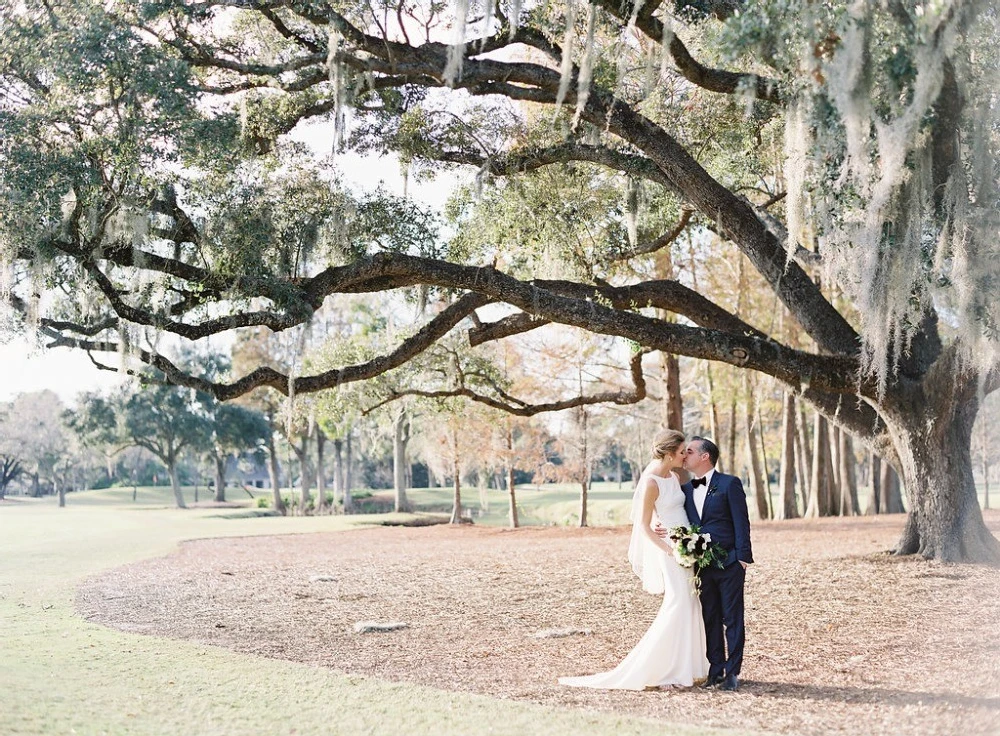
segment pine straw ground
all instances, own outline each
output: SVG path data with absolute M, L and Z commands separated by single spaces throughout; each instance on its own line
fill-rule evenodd
M 474 527 L 376 528 L 329 534 L 192 541 L 169 556 L 115 569 L 87 581 L 78 596 L 78 610 L 87 618 L 122 630 L 175 637 L 347 672 L 553 705 L 642 715 L 664 721 L 799 734 L 862 732 L 910 734 L 1000 733 L 1000 571 L 979 566 L 947 566 L 885 555 L 902 528 L 901 517 L 755 523 L 755 563 L 746 582 L 748 639 L 741 691 L 607 692 L 560 688 L 555 678 L 612 668 L 639 638 L 656 613 L 658 598 L 641 592 L 626 563 L 628 528 L 530 528 L 513 531 Z M 355 633 L 354 624 L 361 621 L 406 622 L 408 628 L 387 633 Z M 532 634 L 557 627 L 591 631 L 562 638 L 536 638 Z M 1000 511 L 986 514 L 994 534 L 1000 533 Z

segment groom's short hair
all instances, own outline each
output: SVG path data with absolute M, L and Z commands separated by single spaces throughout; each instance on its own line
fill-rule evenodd
M 713 466 L 717 465 L 720 453 L 718 446 L 709 439 L 698 436 L 691 437 L 691 442 L 699 442 L 702 452 L 707 453 Z

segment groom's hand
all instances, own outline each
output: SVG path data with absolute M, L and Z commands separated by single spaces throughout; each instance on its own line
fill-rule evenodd
M 745 571 L 748 567 L 748 563 L 745 562 L 741 560 L 739 561 Z

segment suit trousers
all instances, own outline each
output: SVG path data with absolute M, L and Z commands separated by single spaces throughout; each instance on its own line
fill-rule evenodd
M 744 585 L 746 572 L 741 563 L 737 562 L 722 569 L 710 566 L 700 570 L 701 588 L 700 597 L 706 633 L 706 653 L 710 664 L 709 678 L 717 678 L 726 675 L 739 675 L 742 663 L 745 639 L 744 616 Z

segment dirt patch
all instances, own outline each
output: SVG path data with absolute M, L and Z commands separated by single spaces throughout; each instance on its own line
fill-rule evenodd
M 1000 704 L 1000 571 L 979 566 L 946 566 L 885 555 L 903 527 L 900 517 L 758 523 L 754 527 L 755 558 L 747 583 L 747 643 L 741 691 L 734 694 L 692 690 L 663 693 L 602 692 L 559 687 L 555 678 L 611 669 L 638 640 L 655 615 L 659 598 L 643 593 L 626 564 L 627 529 L 531 528 L 513 531 L 474 527 L 376 528 L 341 533 L 192 541 L 169 556 L 113 570 L 87 581 L 78 594 L 78 609 L 87 619 L 126 631 L 168 636 L 365 675 L 553 705 L 641 715 L 667 721 L 802 734 L 861 732 L 912 734 L 997 734 Z M 355 633 L 358 622 L 405 623 L 407 627 L 385 632 Z M 565 637 L 534 636 L 543 630 L 579 630 Z M 1000 532 L 1000 511 L 986 516 L 994 534 Z

